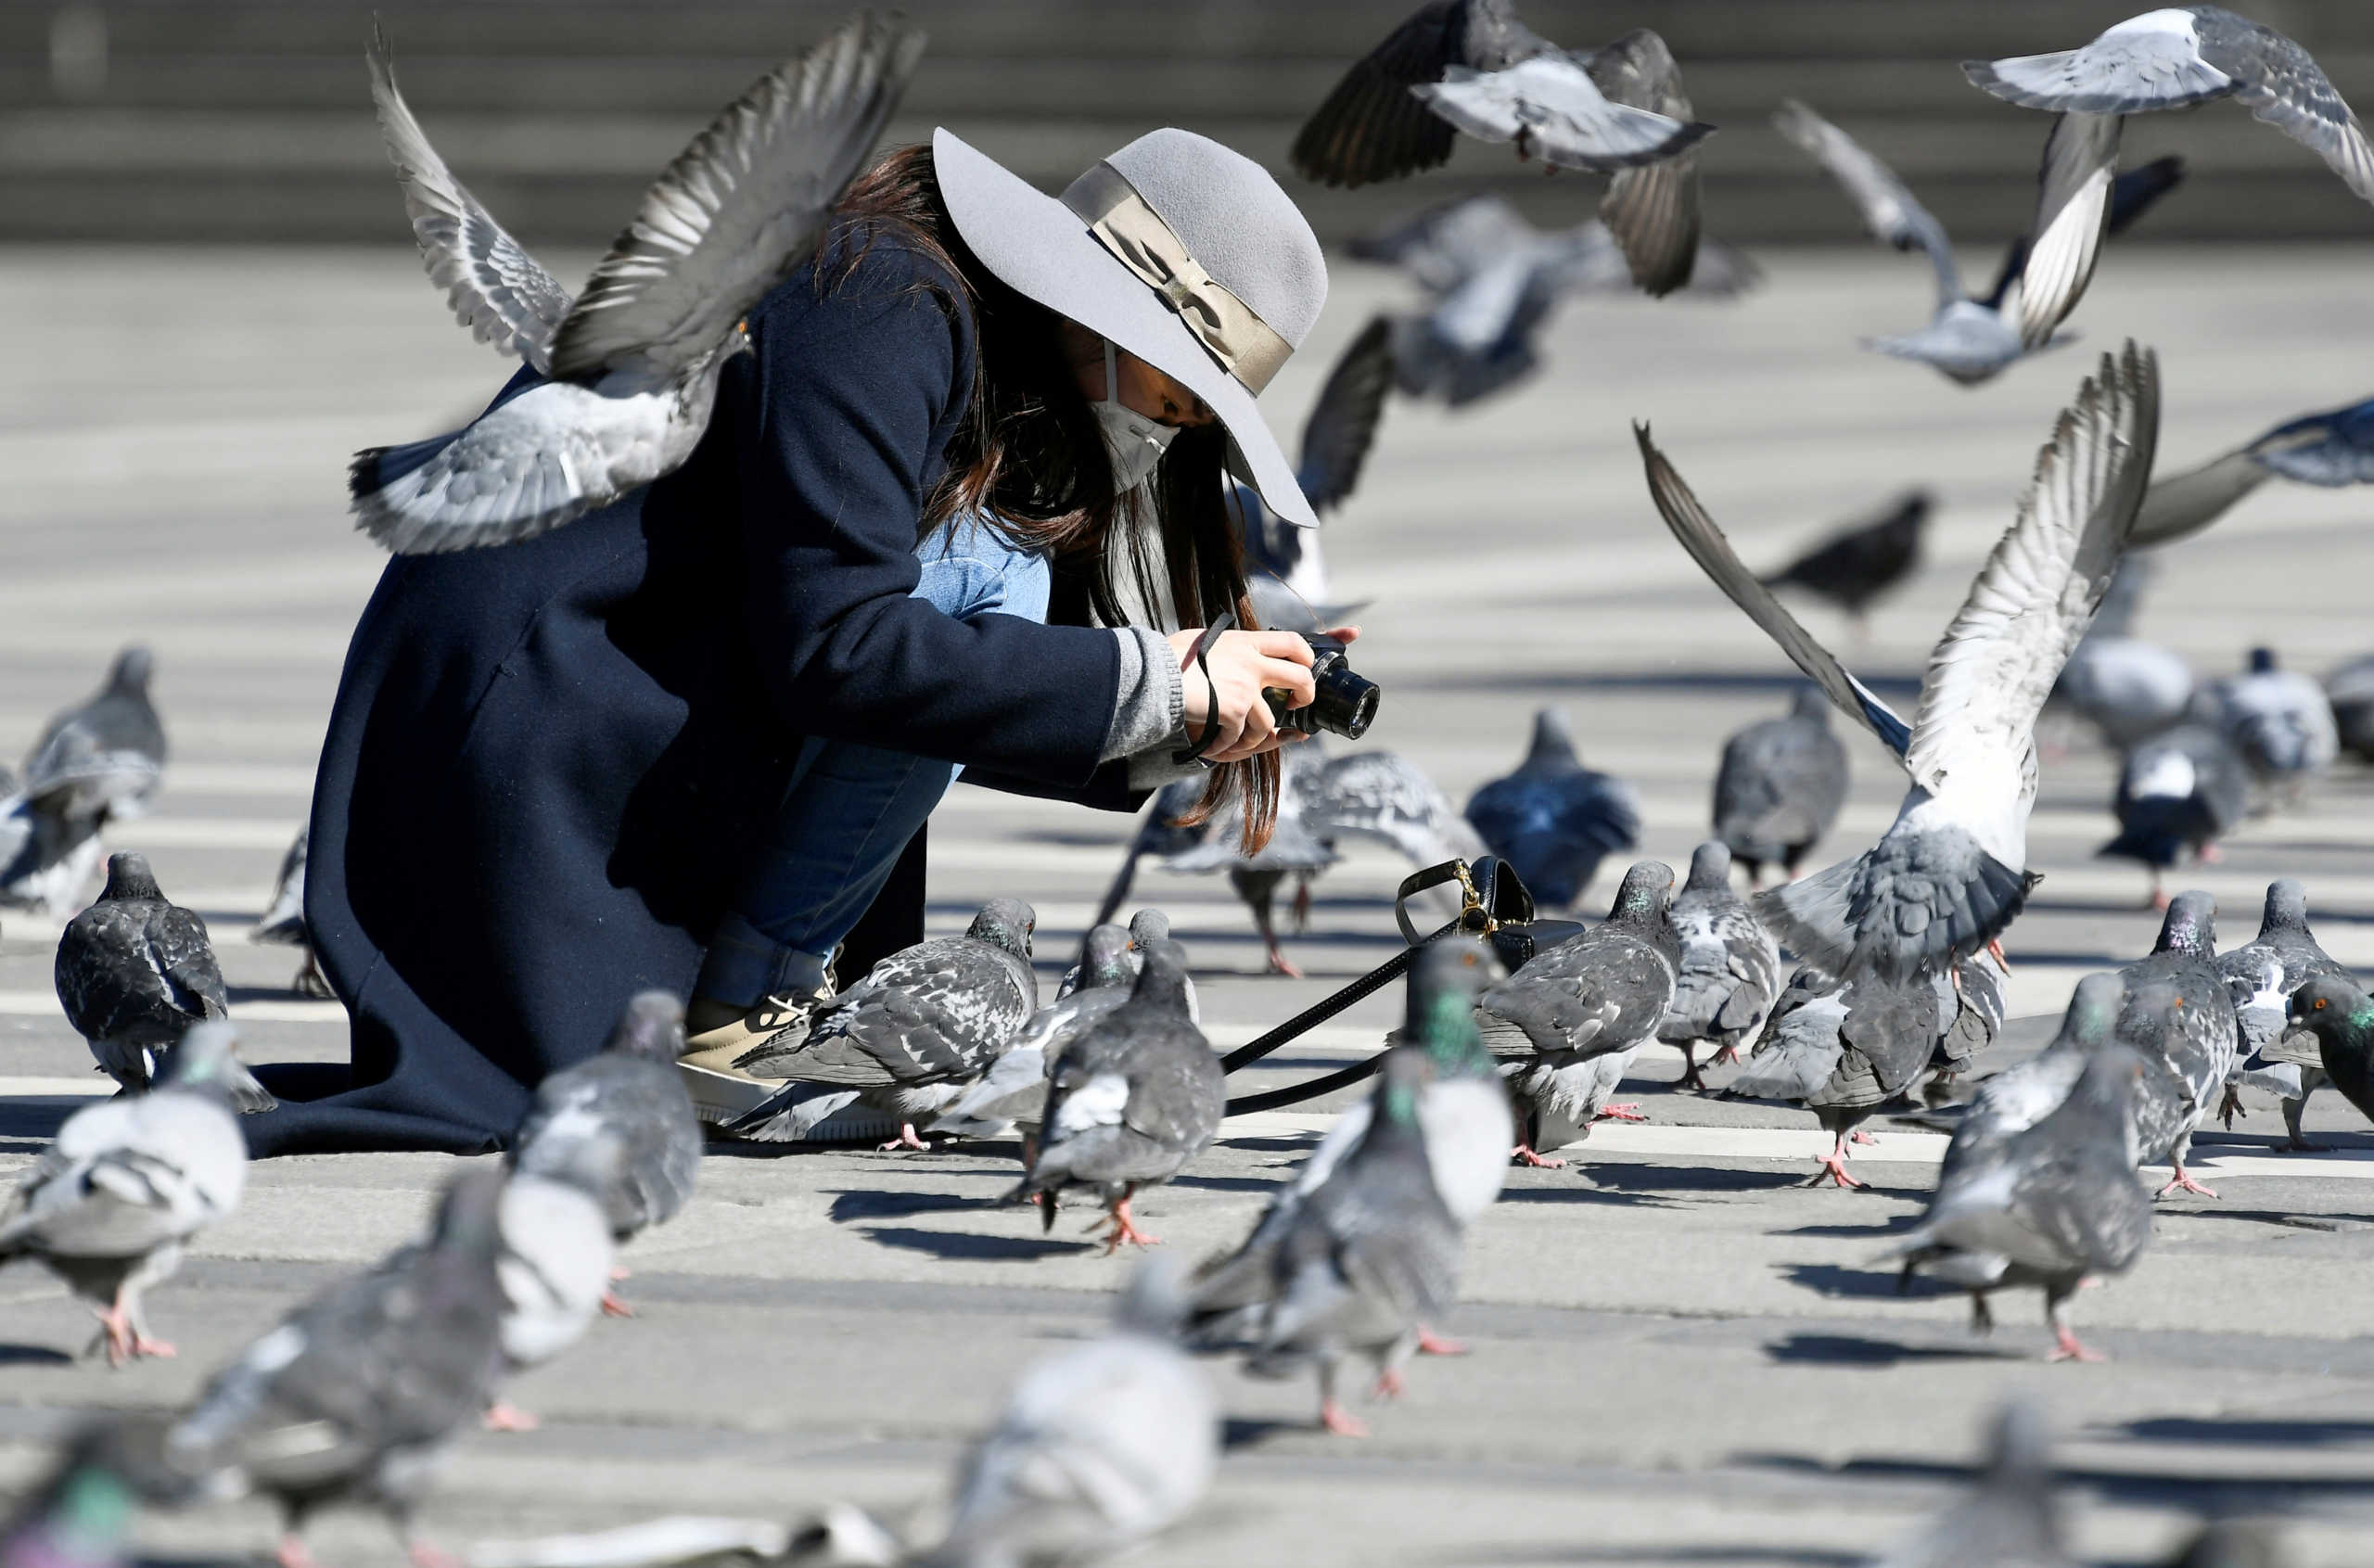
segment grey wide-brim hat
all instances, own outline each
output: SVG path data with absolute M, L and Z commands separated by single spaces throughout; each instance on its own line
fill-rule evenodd
M 1256 490 L 1270 512 L 1301 527 L 1318 526 L 1294 468 L 1257 408 L 1256 398 L 1316 323 L 1328 289 L 1324 261 L 1314 235 L 1290 198 L 1260 166 L 1209 138 L 1178 129 L 1158 130 L 1132 141 L 1075 180 L 1060 198 L 1048 197 L 942 128 L 934 133 L 937 182 L 962 238 L 991 274 L 1025 296 L 1106 338 L 1188 388 L 1207 403 L 1231 438 L 1230 468 Z

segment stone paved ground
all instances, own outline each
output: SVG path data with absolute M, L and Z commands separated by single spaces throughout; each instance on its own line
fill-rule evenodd
M 2311 1115 L 2333 1154 L 2273 1155 L 2271 1108 L 2196 1145 L 2219 1199 L 2166 1203 L 2143 1265 L 2079 1307 L 2109 1365 L 2046 1367 L 2033 1307 L 2011 1303 L 1992 1340 L 1972 1339 L 1956 1299 L 1895 1292 L 1866 1258 L 1931 1182 L 1935 1138 L 1895 1128 L 1864 1160 L 1868 1194 L 1799 1189 L 1819 1138 L 1797 1115 L 1671 1093 L 1676 1060 L 1640 1064 L 1646 1128 L 1602 1129 L 1569 1170 L 1521 1172 L 1471 1238 L 1460 1332 L 1475 1354 L 1424 1365 L 1365 1445 L 1314 1434 L 1309 1388 L 1219 1374 L 1235 1441 L 1209 1508 L 1148 1562 L 1840 1563 L 1895 1536 L 1958 1482 L 1985 1410 L 2010 1393 L 2046 1401 L 2076 1485 L 2081 1546 L 2117 1562 L 2156 1561 L 2196 1510 L 2283 1510 L 2302 1562 L 2358 1563 L 2374 1454 L 2373 1135 L 2331 1095 Z M 1773 256 L 1771 287 L 1738 308 L 1578 306 L 1550 335 L 1547 373 L 1521 394 L 1461 415 L 1397 405 L 1365 486 L 1327 534 L 1341 594 L 1373 598 L 1359 662 L 1390 694 L 1374 739 L 1419 759 L 1457 797 L 1512 761 L 1533 706 L 1566 706 L 1591 759 L 1641 786 L 1650 851 L 1679 863 L 1701 831 L 1719 738 L 1786 701 L 1782 660 L 1672 546 L 1645 502 L 1626 421 L 1643 416 L 1752 562 L 1918 482 L 1944 497 L 1927 566 L 1855 657 L 1867 672 L 1908 679 L 1999 529 L 2050 418 L 2099 351 L 2133 333 L 2163 353 L 2168 461 L 2190 463 L 2294 414 L 2363 396 L 2365 291 L 2355 253 L 2299 249 L 2113 251 L 2080 319 L 2089 341 L 1974 393 L 1855 351 L 1854 337 L 1918 321 L 1929 286 L 1917 264 L 1857 250 Z M 12 755 L 134 634 L 155 644 L 175 756 L 155 814 L 121 833 L 212 926 L 256 1056 L 335 1058 L 344 1042 L 336 1007 L 289 998 L 287 954 L 244 941 L 304 804 L 344 638 L 379 562 L 339 519 L 343 453 L 452 422 L 502 371 L 450 324 L 401 252 L 175 253 L 55 250 L 0 252 L 0 755 Z M 446 1542 L 599 1524 L 679 1509 L 781 1515 L 842 1496 L 899 1514 L 930 1507 L 959 1448 L 1027 1359 L 1092 1326 L 1123 1267 L 991 1200 L 1012 1178 L 1009 1148 L 926 1155 L 717 1154 L 686 1216 L 633 1248 L 640 1319 L 608 1323 L 517 1390 L 544 1430 L 466 1439 L 426 1522 Z M 183 1358 L 113 1375 L 72 1361 L 89 1324 L 40 1271 L 0 1274 L 0 1488 L 80 1409 L 170 1404 L 305 1292 L 409 1235 L 451 1162 L 417 1155 L 283 1160 L 258 1169 L 247 1205 L 153 1301 Z M 2313 670 L 2362 649 L 2360 493 L 2276 490 L 2166 562 L 2142 628 L 2216 672 L 2264 639 Z M 2048 767 L 2031 851 L 2049 878 L 2011 938 L 2016 1026 L 1997 1059 L 2034 1049 L 2078 974 L 2143 951 L 2155 927 L 2131 868 L 2097 861 L 2112 764 L 2083 744 Z M 1219 881 L 1144 875 L 1193 950 L 1216 1040 L 1241 1041 L 1391 952 L 1391 859 L 1359 848 L 1320 886 L 1301 983 L 1262 977 L 1248 924 Z M 1033 899 L 1050 974 L 1094 904 L 1128 822 L 960 789 L 934 830 L 933 921 L 948 928 L 993 891 Z M 2253 824 L 2201 875 L 2242 938 L 2271 875 L 2306 876 L 2323 938 L 2345 961 L 2374 964 L 2374 818 L 2367 776 L 2344 769 L 2292 813 Z M 19 1166 L 95 1082 L 49 992 L 55 925 L 11 911 L 0 930 L 0 1172 Z M 1233 1125 L 1193 1173 L 1143 1205 L 1171 1248 L 1195 1257 L 1236 1237 L 1322 1120 L 1308 1105 Z M 1391 284 L 1347 265 L 1326 324 L 1270 401 L 1292 411 Z M 1398 1001 L 1379 996 L 1247 1077 L 1274 1083 L 1369 1050 Z M 240 1506 L 156 1523 L 152 1543 L 176 1556 L 249 1551 L 270 1540 L 265 1513 Z M 1851 850 L 1889 819 L 1896 789 L 1876 747 L 1854 742 L 1857 790 L 1834 845 Z M 347 1516 L 321 1527 L 325 1562 L 389 1562 L 377 1524 Z

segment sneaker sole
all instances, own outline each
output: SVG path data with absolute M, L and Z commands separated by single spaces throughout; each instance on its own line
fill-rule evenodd
M 761 1080 L 678 1062 L 680 1074 L 693 1101 L 696 1116 L 715 1136 L 736 1141 L 774 1141 L 829 1144 L 885 1141 L 900 1135 L 902 1126 L 895 1116 L 862 1103 L 850 1103 L 826 1115 L 802 1136 L 790 1139 L 745 1140 L 724 1130 L 725 1127 L 756 1110 L 785 1088 L 784 1080 Z

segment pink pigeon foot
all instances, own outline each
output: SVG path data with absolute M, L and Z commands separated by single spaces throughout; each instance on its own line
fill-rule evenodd
M 918 1135 L 912 1122 L 902 1123 L 900 1136 L 878 1146 L 877 1152 L 896 1152 L 903 1149 L 930 1153 L 931 1145 Z
M 2056 1347 L 2045 1358 L 2049 1363 L 2067 1360 L 2084 1363 L 2101 1362 L 2107 1359 L 2104 1354 L 2084 1345 L 2067 1328 L 2058 1328 L 2056 1332 Z
M 1857 1145 L 1875 1145 L 1877 1141 L 1876 1136 L 1866 1130 L 1858 1128 L 1850 1133 L 1848 1141 Z
M 1418 1332 L 1416 1349 L 1419 1354 L 1441 1357 L 1456 1357 L 1469 1354 L 1469 1347 L 1462 1343 L 1441 1337 L 1429 1329 L 1421 1327 Z
M 1268 948 L 1267 962 L 1269 973 L 1289 978 L 1300 979 L 1305 977 L 1304 972 L 1284 955 L 1282 950 L 1273 944 Z
M 621 1319 L 630 1319 L 636 1316 L 635 1309 L 617 1294 L 616 1291 L 606 1291 L 600 1302 L 601 1312 L 606 1317 Z
M 2214 842 L 2202 845 L 2197 852 L 2197 861 L 2206 864 L 2217 864 L 2222 862 L 2226 858 L 2221 848 Z
M 1650 1118 L 1640 1112 L 1638 1103 L 1612 1103 L 1600 1109 L 1593 1120 L 1614 1120 L 1627 1122 L 1647 1122 Z
M 1563 1157 L 1542 1155 L 1537 1153 L 1526 1143 L 1518 1143 L 1512 1152 L 1512 1158 L 1529 1167 L 1555 1169 L 1564 1167 L 1567 1163 Z
M 1351 1438 L 1366 1438 L 1369 1434 L 1369 1428 L 1335 1401 L 1329 1399 L 1322 1402 L 1320 1417 L 1322 1429 L 1334 1435 Z
M 2180 1166 L 2176 1166 L 2170 1180 L 2155 1192 L 2155 1198 L 2165 1196 L 2169 1192 L 2180 1190 L 2189 1193 L 2204 1197 L 2215 1198 L 2218 1194 L 2195 1179 Z
M 1818 1187 L 1826 1176 L 1841 1188 L 1863 1188 L 1867 1185 L 1854 1178 L 1846 1171 L 1844 1163 L 1846 1156 L 1844 1134 L 1840 1134 L 1831 1154 L 1819 1162 L 1821 1168 L 1803 1185 Z
M 274 1560 L 282 1568 L 318 1568 L 316 1562 L 300 1538 L 293 1533 L 283 1536 L 275 1551 Z
M 1105 1252 L 1108 1256 L 1125 1243 L 1140 1246 L 1160 1245 L 1159 1238 L 1142 1230 L 1134 1224 L 1130 1212 L 1130 1197 L 1124 1196 L 1116 1202 L 1108 1213 L 1112 1227 L 1105 1238 Z
M 1388 1368 L 1380 1371 L 1374 1388 L 1374 1397 L 1380 1400 L 1391 1400 L 1399 1398 L 1406 1390 L 1406 1383 L 1402 1374 L 1398 1369 Z
M 421 1541 L 407 1541 L 406 1550 L 408 1559 L 414 1568 L 461 1568 L 460 1559 Z
M 1719 1048 L 1712 1059 L 1710 1064 L 1739 1064 L 1742 1059 L 1736 1045 L 1728 1044 Z

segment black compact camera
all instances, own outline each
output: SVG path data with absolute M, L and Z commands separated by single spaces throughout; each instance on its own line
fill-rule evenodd
M 1285 693 L 1272 689 L 1264 695 L 1279 728 L 1312 735 L 1324 732 L 1349 739 L 1359 739 L 1372 724 L 1381 698 L 1381 687 L 1349 669 L 1344 643 L 1334 638 L 1318 634 L 1301 633 L 1311 651 L 1315 700 L 1299 709 L 1287 708 Z

